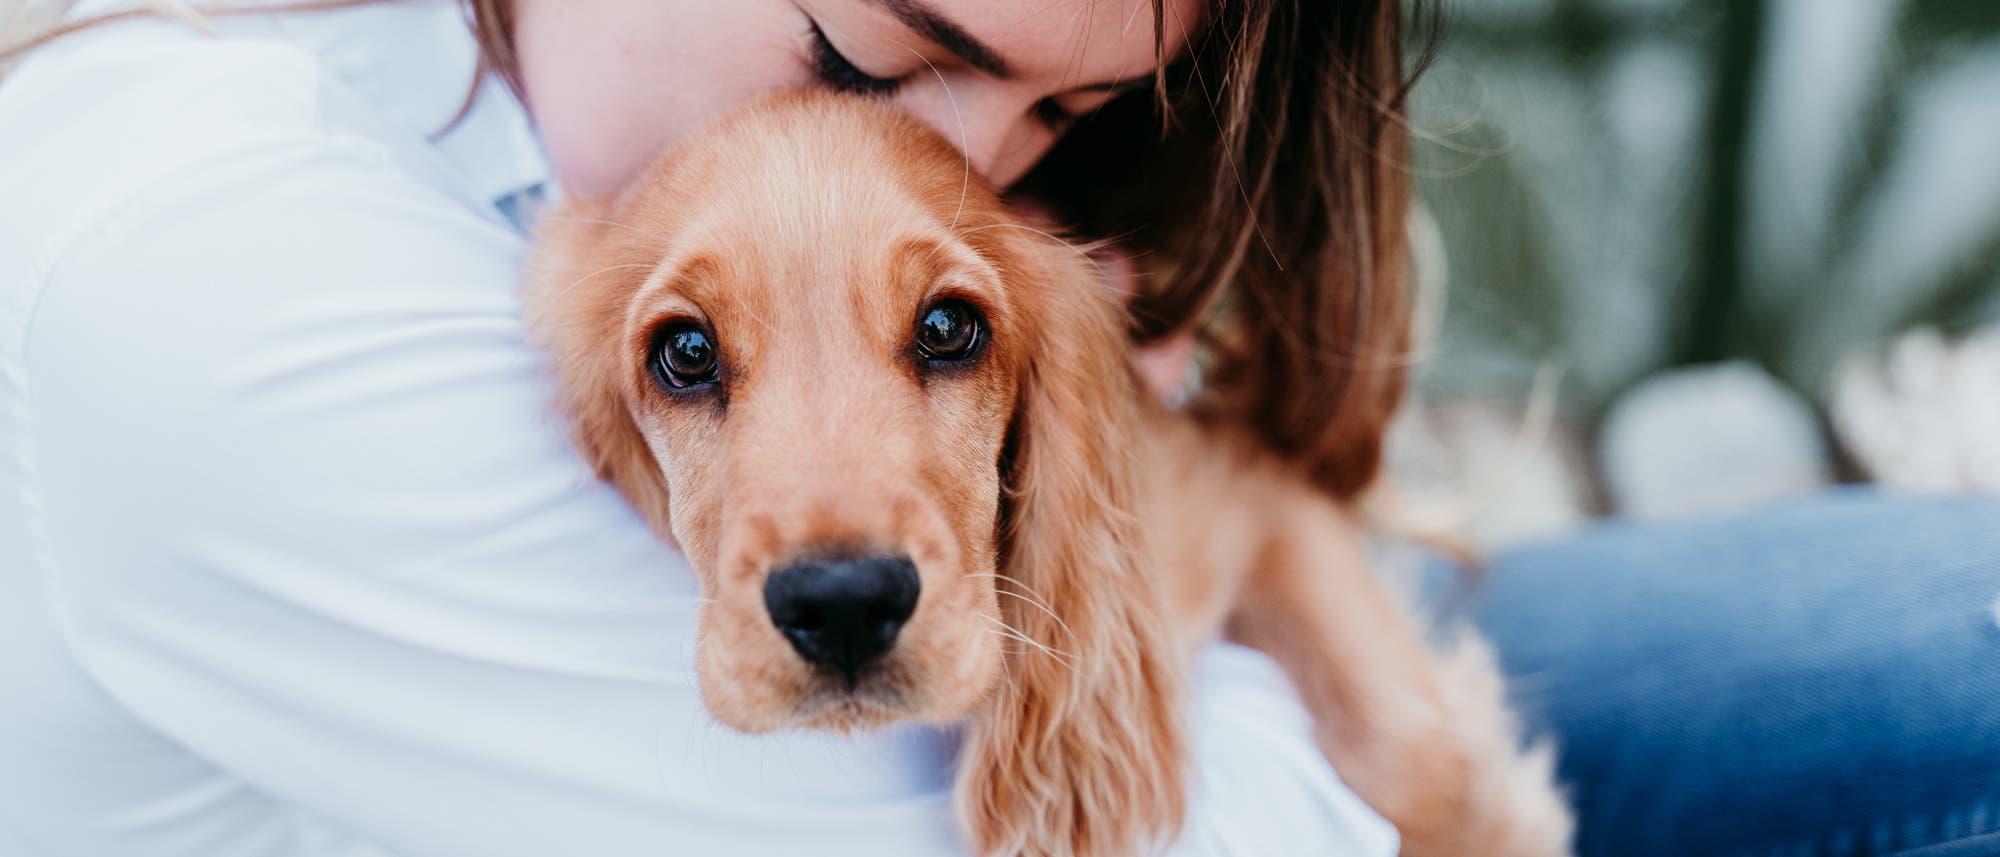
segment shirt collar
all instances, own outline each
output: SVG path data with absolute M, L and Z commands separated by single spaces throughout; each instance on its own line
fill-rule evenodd
M 435 140 L 438 147 L 448 159 L 463 166 L 478 198 L 492 201 L 512 223 L 525 231 L 544 202 L 556 194 L 551 167 L 526 112 L 510 88 L 496 75 L 487 75 L 480 83 L 471 106 L 460 121 Z
M 451 0 L 371 3 L 329 12 L 269 16 L 286 34 L 314 50 L 326 69 L 397 122 L 428 137 L 457 174 L 468 194 L 494 205 L 518 226 L 531 216 L 533 204 L 553 194 L 552 170 L 525 108 L 504 81 L 490 73 L 480 80 L 464 115 L 454 122 L 478 73 L 478 50 L 462 3 Z
M 377 108 L 391 123 L 429 140 L 466 195 L 493 206 L 497 215 L 524 229 L 544 200 L 557 196 L 552 170 L 524 105 L 496 74 L 481 78 L 467 108 L 467 96 L 478 76 L 478 51 L 464 4 L 456 0 L 403 0 L 308 12 L 282 11 L 285 0 L 246 0 L 275 6 L 272 15 L 211 17 L 215 30 L 276 35 L 314 52 L 324 71 Z M 135 0 L 79 0 L 67 14 L 73 20 L 137 7 Z

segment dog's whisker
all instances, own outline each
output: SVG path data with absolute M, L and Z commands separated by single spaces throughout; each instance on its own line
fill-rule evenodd
M 1005 582 L 1024 591 L 1014 592 L 1007 589 L 996 587 L 996 594 L 1013 597 L 1037 608 L 1054 620 L 1066 635 L 1074 639 L 1074 633 L 1063 619 L 1048 605 L 1046 597 L 1012 577 L 992 572 L 978 572 L 965 575 L 969 577 L 986 577 Z
M 1060 618 L 1052 609 L 1042 602 L 1022 594 L 1004 590 L 996 590 L 997 594 L 1004 595 L 1015 598 L 1036 608 L 1049 616 L 1063 632 L 1067 636 L 1072 640 L 1076 637 L 1065 621 Z
M 1066 667 L 1070 666 L 1070 655 L 1031 638 L 1003 621 L 979 612 L 980 617 L 991 625 L 993 630 L 1004 636 L 1018 641 L 1033 648 L 1054 659 Z
M 1004 624 L 986 629 L 990 633 L 1002 638 L 1016 641 L 1030 646 L 1037 645 L 1032 641 Z
M 1036 598 L 1046 601 L 1047 597 L 1014 577 L 996 572 L 972 572 L 965 575 L 967 577 L 979 577 L 992 578 L 998 581 L 1003 581 L 1019 589 Z
M 1049 606 L 1047 597 L 1015 578 L 995 572 L 976 572 L 965 575 L 969 577 L 987 577 L 1002 581 L 1024 591 L 1016 592 L 996 587 L 996 594 L 1005 594 L 1034 606 L 1048 615 L 1072 641 L 1076 639 L 1075 633 L 1060 616 Z
M 1073 670 L 1074 666 L 1065 655 L 1044 645 L 1036 643 L 1016 633 L 1011 633 L 997 629 L 989 629 L 990 632 L 1004 638 L 1018 641 L 1033 649 L 1041 652 L 1063 668 Z

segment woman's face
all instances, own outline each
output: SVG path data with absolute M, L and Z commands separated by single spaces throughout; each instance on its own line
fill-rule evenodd
M 570 194 L 608 194 L 635 178 L 664 147 L 765 90 L 812 84 L 876 94 L 959 144 L 978 171 L 1000 186 L 1011 184 L 1027 172 L 1072 122 L 1129 88 L 1147 87 L 1156 64 L 1153 0 L 519 0 L 515 36 L 527 99 L 560 182 Z M 1184 48 L 1203 14 L 1201 0 L 1166 0 L 1162 33 L 1169 48 Z

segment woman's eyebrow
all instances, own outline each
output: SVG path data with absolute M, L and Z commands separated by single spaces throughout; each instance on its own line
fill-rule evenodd
M 1011 78 L 1014 73 L 1011 67 L 998 53 L 921 0 L 874 0 L 874 2 L 908 28 L 974 67 L 996 77 Z

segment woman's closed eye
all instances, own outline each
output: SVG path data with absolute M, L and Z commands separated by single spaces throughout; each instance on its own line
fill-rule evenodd
M 840 91 L 865 95 L 886 95 L 894 92 L 902 82 L 901 78 L 885 78 L 872 75 L 859 68 L 835 47 L 816 20 L 811 26 L 813 73 L 824 86 Z
M 864 70 L 839 51 L 816 20 L 810 24 L 810 50 L 814 76 L 823 85 L 837 91 L 870 96 L 883 96 L 895 93 L 904 84 L 905 76 L 889 77 L 877 76 Z M 1032 112 L 1035 119 L 1051 130 L 1064 130 L 1078 118 L 1054 98 L 1044 98 L 1033 105 Z

